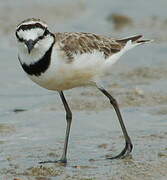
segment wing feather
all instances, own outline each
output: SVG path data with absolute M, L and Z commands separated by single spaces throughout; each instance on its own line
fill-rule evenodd
M 56 41 L 59 45 L 60 48 L 66 56 L 69 62 L 70 62 L 74 59 L 74 55 L 77 54 L 90 53 L 96 50 L 100 52 L 104 53 L 104 57 L 107 58 L 112 55 L 120 51 L 126 44 L 130 39 L 133 43 L 143 43 L 148 41 L 150 40 L 139 40 L 142 36 L 143 35 L 139 35 L 123 39 L 113 39 L 105 36 L 93 34 L 94 33 L 86 33 L 78 32 L 72 33 L 74 32 L 68 33 L 70 32 L 66 32 L 64 33 L 56 33 L 55 35 Z
M 67 57 L 71 60 L 73 59 L 73 55 L 77 54 L 90 53 L 96 50 L 101 52 L 104 53 L 105 58 L 106 58 L 117 52 L 119 52 L 122 48 L 123 46 L 119 43 L 114 40 L 115 39 L 108 38 L 104 36 L 97 35 L 90 33 L 55 33 L 56 41 L 59 45 L 60 46 L 62 51 L 64 51 Z

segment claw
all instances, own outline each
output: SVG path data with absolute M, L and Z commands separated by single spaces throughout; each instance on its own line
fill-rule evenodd
M 133 146 L 131 142 L 126 142 L 125 146 L 121 153 L 116 156 L 112 157 L 107 156 L 106 158 L 109 159 L 113 159 L 124 158 L 130 154 L 133 148 Z

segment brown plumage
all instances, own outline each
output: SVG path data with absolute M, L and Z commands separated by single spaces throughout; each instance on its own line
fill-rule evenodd
M 104 53 L 105 58 L 107 58 L 113 54 L 118 52 L 124 47 L 126 43 L 130 40 L 133 42 L 139 43 L 141 42 L 145 42 L 148 40 L 143 40 L 139 41 L 139 40 L 142 36 L 141 35 L 135 36 L 129 38 L 121 39 L 116 39 L 105 37 L 107 36 L 98 35 L 91 33 L 85 33 L 79 32 L 75 33 L 71 32 L 72 33 L 67 32 L 63 32 L 65 33 L 55 33 L 56 42 L 59 44 L 60 48 L 65 54 L 67 57 L 69 61 L 69 62 L 73 60 L 73 55 L 76 54 L 90 53 L 95 50 L 97 50 Z

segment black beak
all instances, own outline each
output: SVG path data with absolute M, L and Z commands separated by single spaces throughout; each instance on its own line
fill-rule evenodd
M 27 46 L 29 54 L 30 54 L 31 50 L 33 49 L 34 45 L 35 44 L 33 40 L 29 40 L 24 43 L 27 45 Z

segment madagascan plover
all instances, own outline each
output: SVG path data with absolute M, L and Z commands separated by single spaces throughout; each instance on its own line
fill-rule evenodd
M 116 39 L 91 33 L 75 32 L 62 32 L 53 33 L 48 30 L 47 24 L 39 19 L 31 18 L 23 21 L 17 26 L 16 31 L 18 50 L 18 58 L 23 69 L 31 80 L 43 87 L 47 89 L 57 91 L 59 94 L 64 106 L 66 113 L 66 119 L 67 123 L 64 147 L 62 156 L 60 160 L 48 161 L 44 161 L 39 163 L 54 163 L 59 162 L 66 163 L 67 159 L 66 156 L 71 123 L 72 121 L 72 113 L 64 95 L 63 91 L 77 87 L 86 86 L 93 86 L 97 88 L 108 98 L 116 113 L 125 139 L 125 146 L 121 153 L 113 157 L 107 157 L 110 159 L 121 158 L 131 153 L 133 146 L 124 124 L 117 102 L 107 90 L 102 86 L 100 79 L 103 77 L 108 75 L 111 70 L 111 66 L 127 51 L 141 44 L 148 42 L 150 40 L 141 40 L 141 35 L 131 37 L 122 39 Z

